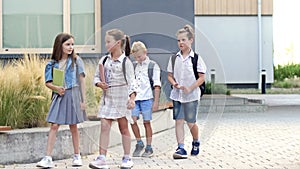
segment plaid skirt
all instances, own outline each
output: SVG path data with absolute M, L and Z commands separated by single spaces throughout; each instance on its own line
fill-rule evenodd
M 124 86 L 112 87 L 105 91 L 102 96 L 100 102 L 100 109 L 98 115 L 99 118 L 112 119 L 116 119 L 120 118 L 125 117 L 127 118 L 128 122 L 132 122 L 131 114 L 131 110 L 127 109 L 127 105 L 129 97 L 128 94 L 128 86 L 126 85 Z
M 49 111 L 48 115 L 46 119 L 47 122 L 52 123 L 64 125 L 76 124 L 81 123 L 87 120 L 86 114 L 84 110 L 83 112 L 80 107 L 80 103 L 81 99 L 80 94 L 79 87 L 74 87 L 70 89 L 66 89 L 64 96 L 60 96 L 56 93 L 54 93 Z

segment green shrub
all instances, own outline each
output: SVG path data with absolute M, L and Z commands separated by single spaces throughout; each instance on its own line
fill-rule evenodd
M 230 95 L 230 90 L 228 90 L 226 85 L 222 84 L 213 84 L 210 82 L 206 82 L 205 94 L 223 94 Z
M 16 128 L 34 127 L 41 126 L 45 126 L 45 116 L 46 116 L 50 101 L 50 91 L 45 88 L 43 77 L 43 75 L 45 63 L 46 62 L 39 60 L 38 56 L 32 55 L 33 56 L 25 55 L 24 59 L 18 60 L 6 65 L 0 71 L 0 125 L 7 125 Z
M 284 81 L 286 79 L 292 79 L 296 77 L 300 77 L 300 64 L 296 64 L 292 63 L 293 64 L 283 65 L 285 66 L 279 65 L 274 67 L 274 80 L 277 81 Z
M 45 120 L 50 106 L 52 91 L 45 86 L 44 73 L 45 66 L 48 60 L 41 60 L 39 56 L 35 55 L 25 55 L 23 59 L 15 60 L 4 66 L 2 65 L 0 69 L 0 126 L 10 126 L 13 128 L 20 128 L 37 127 L 46 126 L 47 124 Z M 85 64 L 86 78 L 86 105 L 87 109 L 86 111 L 88 115 L 93 115 L 97 114 L 99 108 L 98 106 L 102 90 L 95 87 L 93 83 L 93 78 L 95 69 L 95 65 L 91 63 Z

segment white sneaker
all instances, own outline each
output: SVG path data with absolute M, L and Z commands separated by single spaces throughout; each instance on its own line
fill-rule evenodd
M 73 166 L 82 166 L 82 160 L 80 155 L 73 155 L 72 167 Z
M 44 156 L 42 160 L 38 162 L 36 166 L 38 167 L 49 168 L 53 168 L 54 166 L 52 159 L 52 157 L 50 156 Z
M 122 160 L 121 169 L 125 168 L 123 169 L 127 168 L 126 169 L 132 168 L 134 164 L 131 158 L 124 158 L 124 156 Z
M 95 159 L 95 160 L 89 163 L 89 167 L 93 169 L 109 169 L 108 165 L 106 163 L 105 159 L 104 159 L 99 156 Z

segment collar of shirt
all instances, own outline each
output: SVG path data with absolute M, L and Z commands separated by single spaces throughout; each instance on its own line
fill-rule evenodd
M 189 54 L 190 57 L 194 57 L 194 50 L 193 52 L 192 48 Z M 176 56 L 178 56 L 182 58 L 183 58 L 180 50 L 179 52 L 177 52 Z M 187 58 L 189 58 L 188 56 Z
M 146 59 L 139 64 L 141 65 L 145 65 L 149 63 L 150 61 L 149 57 L 147 56 L 146 55 Z
M 123 59 L 126 57 L 124 51 L 122 54 L 117 60 L 122 63 Z M 112 57 L 110 53 L 108 56 L 112 61 Z

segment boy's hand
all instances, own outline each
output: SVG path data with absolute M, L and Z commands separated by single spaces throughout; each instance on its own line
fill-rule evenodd
M 135 101 L 133 99 L 129 99 L 127 105 L 127 109 L 131 110 L 132 109 L 135 107 Z
M 159 105 L 158 102 L 153 102 L 152 110 L 153 112 L 158 110 Z

